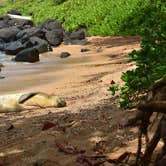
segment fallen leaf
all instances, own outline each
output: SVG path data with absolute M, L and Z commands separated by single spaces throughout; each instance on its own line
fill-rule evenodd
M 55 126 L 57 124 L 50 122 L 46 122 L 43 124 L 42 131 L 47 130 Z
M 7 129 L 7 131 L 9 131 L 13 129 L 14 129 L 14 125 L 12 123 Z
M 116 83 L 115 82 L 113 79 L 110 83 L 111 85 Z
M 131 153 L 129 152 L 124 152 L 124 153 L 120 155 L 117 159 L 107 159 L 107 162 L 117 164 L 122 163 L 126 163 L 127 164 L 129 159 L 131 155 Z
M 61 144 L 63 143 L 59 144 L 61 143 L 56 143 L 56 145 L 59 149 L 61 151 L 67 154 L 76 154 L 85 153 L 85 150 L 78 150 L 77 147 L 75 147 L 69 144 Z
M 79 165 L 77 166 L 98 166 L 104 163 L 105 161 L 106 163 L 106 157 L 104 156 L 90 156 L 80 155 L 82 156 L 78 156 L 76 160 L 76 161 Z
M 94 151 L 101 154 L 105 152 L 106 150 L 106 145 L 107 147 L 106 143 L 107 145 L 106 141 L 99 141 L 99 143 L 98 141 L 93 149 Z

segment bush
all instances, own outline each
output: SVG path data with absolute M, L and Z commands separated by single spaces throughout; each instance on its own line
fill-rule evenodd
M 120 30 L 121 25 L 124 21 L 125 18 L 131 15 L 133 11 L 135 11 L 137 5 L 140 8 L 146 5 L 149 0 L 116 0 L 118 1 L 112 0 L 15 0 L 15 4 L 8 0 L 8 3 L 6 7 L 2 7 L 0 11 L 0 15 L 3 14 L 12 9 L 16 9 L 20 10 L 25 15 L 29 15 L 31 14 L 35 22 L 38 24 L 49 18 L 55 18 L 59 19 L 67 30 L 74 30 L 80 27 L 87 27 L 89 35 L 99 35 L 103 36 L 112 35 L 118 35 L 122 34 L 124 30 Z M 133 29 L 129 27 L 128 35 Z M 128 25 L 125 26 L 128 27 Z
M 134 24 L 137 25 L 144 17 L 144 21 L 141 24 L 140 28 L 137 29 L 137 31 L 142 37 L 141 48 L 142 49 L 138 51 L 134 51 L 128 55 L 131 57 L 131 60 L 136 62 L 137 69 L 123 73 L 121 78 L 124 82 L 125 83 L 123 87 L 121 89 L 121 107 L 130 107 L 136 104 L 137 104 L 139 96 L 147 91 L 149 87 L 151 87 L 155 82 L 157 80 L 161 78 L 166 75 L 166 30 L 165 32 L 166 26 L 165 22 L 166 18 L 166 11 L 165 2 L 161 0 L 158 0 L 144 9 L 142 11 L 140 17 L 138 17 L 138 13 L 132 15 L 135 19 L 136 20 Z

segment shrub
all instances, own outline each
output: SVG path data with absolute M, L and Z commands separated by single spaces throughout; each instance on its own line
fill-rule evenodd
M 136 22 L 139 23 L 144 17 L 144 21 L 141 24 L 140 28 L 136 30 L 138 31 L 138 32 L 142 37 L 141 48 L 142 49 L 138 51 L 134 51 L 128 55 L 131 57 L 131 60 L 136 62 L 136 69 L 123 73 L 121 77 L 125 84 L 124 85 L 121 89 L 121 106 L 124 107 L 130 107 L 136 104 L 137 104 L 139 96 L 147 91 L 149 87 L 151 87 L 155 82 L 157 80 L 161 78 L 166 75 L 166 30 L 165 32 L 166 26 L 165 22 L 166 18 L 166 9 L 165 2 L 161 0 L 159 0 L 149 5 L 149 6 L 142 10 L 140 17 L 138 17 L 138 13 L 134 14 L 133 15 L 133 16 L 136 20 L 134 24 L 137 25 Z
M 8 0 L 3 0 L 8 2 L 7 6 L 0 8 L 0 15 L 1 15 L 12 9 L 17 9 L 22 11 L 23 15 L 27 15 L 31 14 L 35 22 L 38 24 L 49 18 L 54 18 L 59 19 L 67 30 L 74 30 L 80 27 L 87 27 L 89 35 L 99 35 L 103 36 L 112 35 L 118 35 L 122 34 L 124 30 L 120 30 L 121 25 L 126 17 L 130 16 L 137 6 L 142 7 L 146 5 L 149 0 L 116 0 L 118 1 L 112 0 L 15 0 L 15 4 Z M 128 35 L 132 30 L 129 26 Z M 128 25 L 125 26 L 128 27 Z

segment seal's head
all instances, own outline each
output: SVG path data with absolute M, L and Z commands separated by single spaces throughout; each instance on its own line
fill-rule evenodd
M 60 97 L 55 97 L 54 95 L 53 99 L 54 97 L 54 105 L 58 107 L 62 107 L 66 106 L 66 102 L 64 98 Z

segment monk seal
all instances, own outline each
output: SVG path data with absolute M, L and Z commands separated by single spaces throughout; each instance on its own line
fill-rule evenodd
M 23 93 L 16 94 L 12 94 L 0 96 L 0 113 L 5 112 L 16 112 L 28 109 L 39 108 L 56 107 L 62 107 L 66 106 L 66 102 L 63 98 L 55 96 L 52 96 L 45 93 L 39 92 L 31 92 L 33 93 L 21 94 Z

